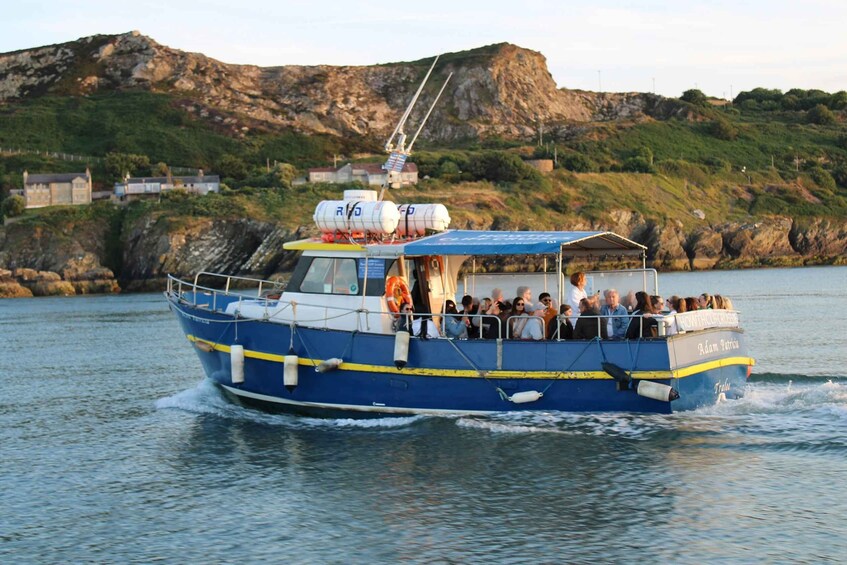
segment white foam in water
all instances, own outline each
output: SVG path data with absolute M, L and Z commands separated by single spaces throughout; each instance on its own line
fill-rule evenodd
M 828 413 L 842 417 L 847 417 L 847 386 L 841 383 L 828 381 L 820 383 L 783 384 L 767 383 L 754 383 L 748 385 L 743 398 L 700 409 L 695 412 L 701 414 L 734 415 L 759 414 L 802 413 L 811 412 Z
M 404 427 L 424 418 L 424 416 L 392 417 L 368 419 L 327 419 L 313 418 L 283 414 L 273 414 L 250 408 L 241 407 L 229 401 L 221 389 L 211 379 L 204 379 L 194 387 L 156 401 L 155 405 L 156 409 L 175 409 L 198 414 L 209 414 L 228 419 L 253 422 L 271 425 L 285 425 L 291 427 L 367 429 L 392 428 Z
M 847 388 L 845 384 L 828 381 L 820 384 L 812 383 L 792 384 L 751 383 L 747 386 L 744 397 L 691 411 L 672 414 L 529 412 L 506 412 L 483 416 L 456 417 L 456 426 L 499 434 L 555 434 L 593 436 L 611 436 L 639 440 L 649 439 L 653 433 L 665 430 L 685 428 L 691 431 L 718 432 L 726 427 L 727 418 L 732 419 L 785 414 L 812 414 L 832 418 L 847 419 Z M 271 414 L 250 408 L 241 407 L 229 401 L 212 380 L 204 379 L 197 386 L 157 401 L 156 409 L 176 409 L 199 414 L 209 414 L 228 419 L 299 428 L 356 429 L 401 429 L 430 417 L 426 416 L 391 417 L 367 419 L 323 419 L 281 414 Z
M 508 412 L 482 417 L 478 416 L 459 418 L 456 424 L 462 427 L 480 429 L 495 433 L 525 434 L 545 433 L 571 435 L 605 436 L 609 435 L 640 439 L 644 438 L 651 432 L 666 425 L 667 415 L 646 415 L 627 413 L 589 413 L 547 412 Z

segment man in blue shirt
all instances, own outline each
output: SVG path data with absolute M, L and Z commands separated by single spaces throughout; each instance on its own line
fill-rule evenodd
M 601 316 L 607 317 L 606 323 L 609 339 L 621 339 L 625 338 L 629 319 L 627 309 L 620 304 L 618 291 L 614 289 L 609 289 L 604 292 L 605 302 L 601 309 Z

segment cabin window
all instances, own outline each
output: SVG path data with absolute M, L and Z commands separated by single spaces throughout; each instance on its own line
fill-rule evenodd
M 327 258 L 319 257 L 313 259 L 300 285 L 300 292 L 308 293 L 354 295 L 360 294 L 360 286 L 357 274 L 355 258 Z

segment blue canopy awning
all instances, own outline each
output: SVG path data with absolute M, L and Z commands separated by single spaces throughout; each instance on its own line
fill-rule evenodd
M 618 255 L 640 255 L 646 250 L 644 246 L 611 232 L 573 231 L 569 232 L 549 231 L 496 231 L 452 230 L 426 237 L 403 245 L 403 252 L 407 255 L 510 255 L 555 254 L 561 250 L 565 255 L 577 256 L 611 254 Z

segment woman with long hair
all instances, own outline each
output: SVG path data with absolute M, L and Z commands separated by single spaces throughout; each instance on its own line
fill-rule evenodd
M 514 299 L 512 306 L 512 310 L 510 314 L 509 333 L 509 337 L 513 339 L 520 339 L 521 334 L 528 320 L 529 315 L 526 310 L 525 299 L 519 296 Z
M 636 305 L 633 311 L 626 335 L 627 339 L 636 339 L 640 337 L 654 337 L 658 330 L 658 321 L 653 317 L 654 313 L 649 295 L 646 292 L 640 291 L 636 293 Z

